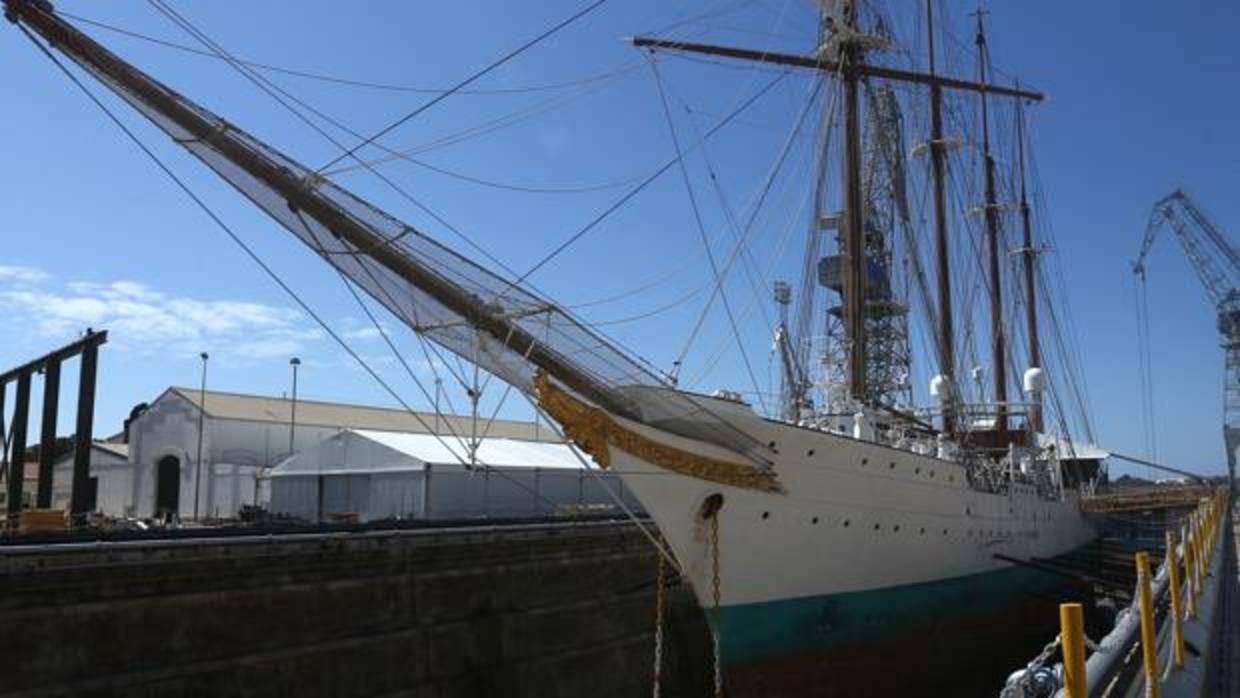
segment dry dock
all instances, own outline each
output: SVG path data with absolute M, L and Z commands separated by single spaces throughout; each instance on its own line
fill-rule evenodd
M 349 696 L 519 696 L 603 698 L 649 694 L 652 668 L 655 560 L 650 544 L 631 523 L 597 522 L 259 536 L 0 547 L 0 622 L 6 635 L 0 696 Z M 711 679 L 709 645 L 703 616 L 686 588 L 671 591 L 665 651 L 664 696 L 708 696 Z

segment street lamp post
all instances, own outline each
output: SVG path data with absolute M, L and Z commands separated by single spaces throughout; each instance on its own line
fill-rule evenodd
M 201 480 L 205 409 L 205 394 L 207 371 L 207 365 L 209 357 L 208 353 L 203 352 L 199 355 L 202 362 L 197 442 L 197 455 L 195 463 L 195 481 L 193 515 L 196 522 L 199 516 Z
M 297 394 L 298 367 L 302 364 L 298 357 L 294 357 L 289 361 L 292 368 L 292 395 L 290 419 L 289 448 L 289 455 L 292 456 L 294 452 Z

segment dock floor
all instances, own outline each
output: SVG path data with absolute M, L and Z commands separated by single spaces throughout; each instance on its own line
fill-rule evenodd
M 1214 644 L 1215 655 L 1211 664 L 1216 670 L 1210 680 L 1208 695 L 1217 698 L 1240 696 L 1240 563 L 1240 504 L 1234 499 L 1232 505 L 1230 531 L 1225 532 L 1223 569 L 1227 576 L 1227 582 L 1222 591 L 1220 614 L 1217 626 L 1219 635 Z

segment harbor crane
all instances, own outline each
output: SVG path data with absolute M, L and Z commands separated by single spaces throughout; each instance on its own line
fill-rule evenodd
M 1240 289 L 1240 255 L 1225 234 L 1199 209 L 1185 192 L 1178 189 L 1154 204 L 1139 253 L 1132 267 L 1140 282 L 1145 280 L 1145 262 L 1159 232 L 1169 227 L 1182 247 L 1217 314 L 1217 328 L 1220 334 L 1224 351 L 1224 416 L 1223 431 L 1229 474 L 1229 484 L 1234 492 L 1237 449 L 1240 445 Z

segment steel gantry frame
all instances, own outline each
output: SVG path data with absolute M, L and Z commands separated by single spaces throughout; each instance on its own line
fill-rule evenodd
M 73 471 L 70 501 L 70 515 L 76 519 L 88 513 L 94 506 L 94 493 L 91 487 L 89 465 L 93 433 L 93 419 L 97 369 L 98 348 L 107 341 L 107 332 L 88 329 L 81 338 L 34 360 L 0 373 L 0 441 L 3 445 L 0 460 L 4 461 L 7 491 L 7 516 L 11 527 L 16 525 L 22 511 L 25 456 L 27 445 L 31 382 L 34 375 L 43 374 L 43 396 L 38 484 L 35 507 L 46 510 L 52 506 L 54 448 L 59 408 L 60 376 L 63 362 L 76 356 L 81 355 L 78 390 Z M 9 384 L 16 384 L 15 399 L 11 425 L 5 422 L 5 399 Z
M 1221 229 L 1202 212 L 1185 192 L 1178 189 L 1154 204 L 1150 219 L 1133 269 L 1141 284 L 1145 280 L 1146 260 L 1159 232 L 1165 227 L 1170 228 L 1183 249 L 1217 314 L 1217 326 L 1224 351 L 1224 420 L 1223 429 L 1229 475 L 1229 483 L 1233 491 L 1235 486 L 1236 452 L 1240 445 L 1240 254 Z

